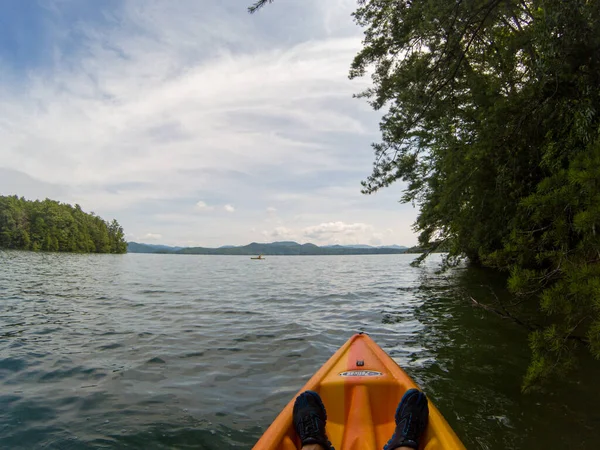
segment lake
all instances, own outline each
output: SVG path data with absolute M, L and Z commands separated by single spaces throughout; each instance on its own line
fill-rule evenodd
M 472 306 L 469 295 L 485 303 L 495 295 L 504 295 L 502 278 L 490 272 L 462 267 L 439 274 L 440 256 L 435 255 L 419 268 L 409 266 L 415 255 L 267 257 L 263 262 L 236 256 L 194 256 L 138 254 L 114 255 L 81 255 L 0 251 L 0 448 L 91 449 L 249 449 L 310 376 L 355 332 L 367 331 L 415 380 L 431 398 L 469 449 L 539 448 L 598 448 L 600 444 L 600 365 L 582 353 L 580 371 L 567 380 L 556 382 L 543 392 L 523 396 L 519 388 L 529 360 L 527 332 L 518 325 Z

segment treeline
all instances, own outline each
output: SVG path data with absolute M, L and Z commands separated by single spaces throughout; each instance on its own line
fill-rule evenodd
M 79 205 L 74 206 L 47 199 L 43 201 L 31 201 L 15 196 L 0 196 L 0 248 L 40 251 L 75 252 L 86 253 L 123 253 L 127 252 L 127 245 L 122 228 L 115 219 L 110 223 L 95 215 L 83 212 Z

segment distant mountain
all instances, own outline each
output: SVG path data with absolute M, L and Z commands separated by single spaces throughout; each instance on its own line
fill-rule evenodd
M 407 248 L 398 246 L 392 247 L 350 246 L 326 246 L 320 247 L 311 243 L 301 244 L 290 241 L 282 241 L 284 242 L 262 243 L 258 243 L 254 242 L 244 246 L 225 246 L 217 248 L 193 247 L 172 247 L 160 245 L 143 244 L 132 242 L 128 243 L 128 253 L 160 253 L 183 254 L 224 255 L 255 255 L 259 254 L 268 255 L 349 255 L 372 254 L 397 254 L 404 253 Z
M 144 244 L 140 243 L 132 242 L 128 242 L 127 249 L 127 253 L 174 253 L 182 249 L 184 247 L 175 247 L 163 245 Z

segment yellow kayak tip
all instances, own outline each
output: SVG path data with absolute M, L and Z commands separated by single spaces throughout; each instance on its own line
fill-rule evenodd
M 297 394 L 309 390 L 315 391 L 322 397 L 327 413 L 326 433 L 335 450 L 381 450 L 393 434 L 395 427 L 395 412 L 399 402 L 405 392 L 412 388 L 418 388 L 414 381 L 366 334 L 356 334 L 349 339 L 315 374 Z M 300 443 L 293 426 L 292 419 L 293 406 L 296 396 L 294 396 L 256 444 L 253 450 L 300 450 Z M 429 422 L 426 430 L 420 440 L 420 449 L 430 450 L 451 449 L 466 449 L 460 440 L 436 407 L 429 400 Z

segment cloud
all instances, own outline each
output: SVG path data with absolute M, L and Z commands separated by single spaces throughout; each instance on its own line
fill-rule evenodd
M 20 171 L 11 169 L 7 169 L 0 167 L 0 195 L 14 195 L 23 196 L 29 199 L 38 199 L 42 200 L 46 198 L 60 198 L 64 196 L 68 193 L 67 187 L 61 184 L 44 182 L 36 179 Z
M 356 7 L 354 0 L 280 2 L 251 17 L 238 0 L 208 0 L 97 2 L 87 16 L 68 22 L 76 2 L 48 0 L 54 8 L 32 8 L 29 13 L 40 15 L 37 43 L 53 50 L 52 57 L 21 68 L 19 60 L 3 53 L 0 92 L 0 166 L 8 175 L 0 183 L 0 191 L 41 198 L 45 194 L 61 201 L 74 202 L 107 218 L 116 217 L 128 233 L 142 237 L 148 228 L 160 229 L 164 242 L 176 245 L 191 241 L 208 246 L 247 243 L 261 237 L 266 211 L 270 226 L 283 228 L 278 233 L 308 239 L 362 239 L 367 232 L 336 231 L 313 224 L 343 223 L 350 225 L 369 220 L 378 231 L 393 226 L 395 231 L 384 240 L 406 244 L 416 241 L 410 227 L 416 215 L 413 210 L 396 204 L 401 192 L 391 189 L 369 197 L 360 196 L 360 180 L 369 174 L 372 161 L 371 142 L 378 139 L 378 117 L 364 101 L 351 98 L 368 85 L 368 80 L 349 81 L 347 75 L 352 58 L 360 48 L 361 33 L 348 14 Z M 237 221 L 223 214 L 199 214 L 223 209 L 231 199 L 245 208 L 235 211 Z
M 26 158 L 30 174 L 52 181 L 63 180 L 66 174 L 76 182 L 102 182 L 120 180 L 126 175 L 145 180 L 161 177 L 174 170 L 195 167 L 250 167 L 294 160 L 315 166 L 327 163 L 327 156 L 318 157 L 319 143 L 309 137 L 311 132 L 364 132 L 361 121 L 339 108 L 327 107 L 327 101 L 350 97 L 357 87 L 345 79 L 349 61 L 360 45 L 357 38 L 336 38 L 302 42 L 287 48 L 270 46 L 265 49 L 235 53 L 226 49 L 227 37 L 241 46 L 244 39 L 240 31 L 251 26 L 250 17 L 244 19 L 241 29 L 235 30 L 236 17 L 228 24 L 227 16 L 219 16 L 216 24 L 209 21 L 211 13 L 202 18 L 202 8 L 188 1 L 189 8 L 149 1 L 143 10 L 128 2 L 119 12 L 120 28 L 81 24 L 81 32 L 87 37 L 80 43 L 82 55 L 61 55 L 51 73 L 34 73 L 32 85 L 25 96 L 15 96 L 5 104 L 4 114 L 13 108 L 5 140 L 15 166 L 23 165 Z M 299 127 L 305 130 L 305 138 L 290 138 L 281 131 Z M 36 157 L 32 159 L 16 151 L 17 147 L 35 149 Z M 213 53 L 201 43 L 215 41 L 220 51 Z M 197 42 L 201 54 L 194 54 L 189 42 Z M 120 160 L 118 166 L 108 162 L 118 155 Z M 212 4 L 214 17 L 221 10 Z M 49 162 L 56 170 L 44 170 Z M 299 147 L 306 151 L 288 152 Z
M 330 222 L 308 227 L 303 230 L 303 235 L 309 238 L 313 238 L 319 240 L 335 239 L 338 240 L 342 238 L 352 239 L 368 232 L 373 232 L 373 226 L 363 223 L 353 223 L 349 224 L 339 221 L 337 222 Z
M 343 245 L 354 244 L 387 245 L 396 243 L 391 241 L 394 237 L 386 233 L 387 230 L 379 229 L 370 224 L 362 223 L 347 223 L 338 221 L 336 222 L 327 222 L 302 228 L 291 228 L 283 225 L 275 227 L 272 231 L 265 230 L 261 233 L 265 238 L 276 239 L 297 240 L 303 242 L 311 242 L 319 245 L 334 244 L 339 244 Z
M 141 238 L 144 240 L 158 240 L 162 239 L 162 235 L 157 233 L 147 233 Z
M 200 210 L 201 211 L 211 211 L 215 208 L 213 206 L 209 206 L 206 202 L 202 201 L 198 201 L 196 204 L 196 209 Z
M 378 246 L 383 244 L 383 234 L 381 233 L 373 233 L 372 237 L 370 238 L 368 242 L 369 244 L 374 246 Z
M 281 226 L 276 228 L 270 232 L 264 230 L 263 235 L 266 237 L 271 238 L 279 240 L 295 240 L 297 237 L 297 232 L 291 229 Z
M 211 211 L 215 210 L 215 206 L 209 205 L 205 202 L 204 201 L 200 201 L 196 203 L 196 209 L 202 211 Z M 226 204 L 222 206 L 223 210 L 229 213 L 234 213 L 235 211 L 235 207 L 230 204 Z

